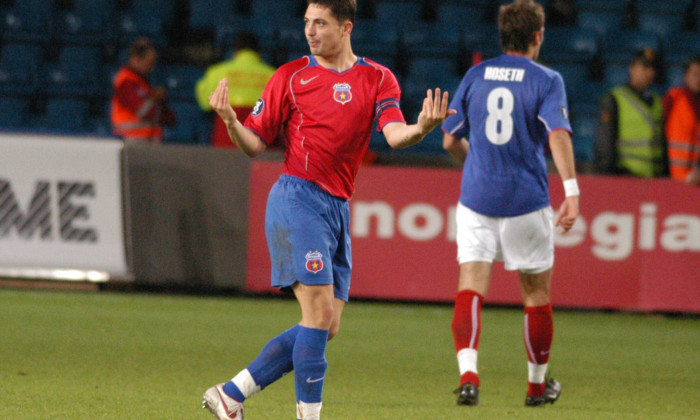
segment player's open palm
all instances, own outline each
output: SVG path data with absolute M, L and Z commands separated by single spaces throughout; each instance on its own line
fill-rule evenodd
M 229 93 L 226 77 L 220 81 L 215 90 L 209 97 L 209 103 L 212 108 L 222 119 L 227 126 L 231 123 L 235 121 L 237 117 L 235 112 L 229 102 Z
M 422 109 L 418 117 L 418 121 L 417 122 L 423 133 L 427 134 L 439 125 L 450 115 L 456 114 L 456 110 L 447 109 L 449 102 L 449 95 L 447 91 L 441 94 L 440 88 L 436 88 L 434 97 L 432 89 L 428 89 L 426 97 L 424 100 Z

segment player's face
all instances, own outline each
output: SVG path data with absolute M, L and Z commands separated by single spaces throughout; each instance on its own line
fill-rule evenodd
M 685 74 L 684 78 L 685 84 L 689 90 L 697 94 L 700 93 L 700 64 L 691 64 Z
M 310 4 L 307 9 L 304 19 L 305 23 L 305 35 L 312 54 L 322 56 L 330 56 L 340 52 L 343 46 L 342 41 L 344 30 L 345 29 L 331 13 L 330 8 L 324 7 L 314 4 Z

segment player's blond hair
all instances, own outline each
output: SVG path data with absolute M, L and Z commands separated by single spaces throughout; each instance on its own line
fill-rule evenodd
M 513 3 L 501 6 L 499 10 L 498 23 L 501 45 L 504 51 L 526 52 L 533 41 L 535 32 L 543 30 L 545 21 L 545 16 L 543 7 L 532 0 L 515 0 Z

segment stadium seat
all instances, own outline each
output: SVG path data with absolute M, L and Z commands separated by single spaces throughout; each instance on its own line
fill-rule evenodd
M 625 84 L 629 78 L 629 68 L 628 64 L 611 64 L 606 66 L 605 73 L 605 82 L 608 87 L 613 87 L 621 84 Z
M 682 16 L 683 14 L 687 12 L 689 6 L 692 0 L 673 0 L 669 1 L 649 0 L 636 0 L 636 4 L 637 8 L 640 13 L 648 13 L 671 14 Z
M 55 2 L 47 2 L 44 0 L 22 0 L 16 2 L 14 6 L 8 10 L 2 20 L 3 24 L 2 36 L 3 40 L 13 42 L 47 42 L 51 36 L 51 23 L 56 12 Z
M 404 23 L 401 26 L 409 25 L 415 22 L 422 20 L 423 10 L 423 2 L 407 0 L 378 0 L 375 7 L 377 19 L 383 22 L 395 22 L 400 21 Z
M 226 24 L 229 19 L 234 15 L 233 6 L 233 2 L 229 0 L 190 0 L 190 7 L 189 26 L 194 29 L 208 29 L 215 30 L 219 25 Z
M 276 25 L 283 22 L 292 23 L 297 23 L 300 30 L 303 32 L 303 17 L 304 11 L 301 7 L 302 3 L 298 1 L 288 0 L 253 0 L 251 9 L 253 16 L 264 19 Z
M 674 34 L 681 31 L 683 24 L 684 15 L 668 14 L 662 14 L 655 12 L 645 12 L 638 15 L 638 24 L 640 30 L 654 33 L 660 37 L 666 38 L 667 37 L 673 38 Z
M 5 94 L 34 94 L 38 86 L 39 74 L 40 67 L 43 60 L 43 51 L 40 46 L 31 44 L 5 44 L 0 53 L 0 93 Z
M 622 13 L 625 9 L 626 6 L 625 1 L 597 0 L 584 0 L 582 1 L 576 1 L 576 6 L 579 11 L 612 11 L 618 13 Z
M 95 94 L 99 89 L 98 83 L 101 79 L 102 73 L 102 51 L 100 47 L 84 46 L 68 46 L 61 49 L 59 55 L 58 62 L 48 64 L 46 69 L 47 75 L 47 93 L 50 95 L 69 95 L 90 96 Z
M 681 65 L 686 62 L 689 58 L 699 53 L 700 51 L 697 46 L 700 46 L 700 32 L 676 32 L 670 36 L 663 38 L 663 49 L 667 63 L 670 65 Z M 689 47 L 691 46 L 696 46 L 696 48 Z
M 667 86 L 670 87 L 680 86 L 684 85 L 684 76 L 683 65 L 677 65 L 672 65 L 668 67 L 666 77 L 667 75 Z
M 545 41 L 542 46 L 540 57 L 543 61 L 550 63 L 588 63 L 598 51 L 599 47 L 597 33 L 591 29 L 581 28 L 572 28 L 555 27 L 546 29 L 545 36 Z
M 158 67 L 152 76 L 152 82 L 154 86 L 163 86 L 168 90 L 169 96 L 173 101 L 184 101 L 195 102 L 194 87 L 196 83 L 204 74 L 205 69 L 201 67 L 189 65 L 163 65 Z
M 398 28 L 391 22 L 380 22 L 375 20 L 363 19 L 358 19 L 355 23 L 352 34 L 353 50 L 358 54 L 372 58 L 374 56 L 395 56 L 398 50 L 399 32 Z
M 588 82 L 587 78 L 588 74 L 588 66 L 584 64 L 580 64 L 573 62 L 565 63 L 552 64 L 550 67 L 560 73 L 564 81 L 569 102 L 574 102 L 579 100 L 582 96 L 586 95 Z
M 113 24 L 116 14 L 116 3 L 111 0 L 72 0 L 73 7 L 58 14 L 57 25 L 57 37 L 60 42 L 64 44 L 80 44 L 101 45 L 111 40 L 113 36 Z
M 33 126 L 38 129 L 76 133 L 86 132 L 86 123 L 89 111 L 89 102 L 85 99 L 80 99 L 59 97 L 47 99 L 45 112 L 34 120 Z
M 462 46 L 461 27 L 440 22 L 432 23 L 417 21 L 401 29 L 401 44 L 404 52 L 411 57 L 435 57 L 450 58 L 456 61 L 458 55 L 461 53 L 460 48 Z
M 575 160 L 583 162 L 591 162 L 593 158 L 593 149 L 597 126 L 596 114 L 586 114 L 578 113 L 573 115 L 572 116 L 573 143 Z
M 30 105 L 30 101 L 28 97 L 13 97 L 4 95 L 0 97 L 0 130 L 7 129 L 17 129 L 26 127 Z
M 608 30 L 618 27 L 622 19 L 622 15 L 614 11 L 602 10 L 583 10 L 579 13 L 579 17 L 578 19 L 580 28 L 591 30 L 595 32 L 600 36 L 604 36 Z
M 203 144 L 209 142 L 209 133 L 203 132 L 203 114 L 199 107 L 193 102 L 181 101 L 172 101 L 169 105 L 176 115 L 177 121 L 175 126 L 171 127 L 165 127 L 164 132 L 164 142 L 172 144 Z
M 148 14 L 136 12 L 132 9 L 119 14 L 118 23 L 118 35 L 119 45 L 127 47 L 136 40 L 143 37 L 147 38 L 158 48 L 163 48 L 168 44 L 164 32 L 164 24 L 163 17 L 158 14 Z
M 438 6 L 438 21 L 445 24 L 451 25 L 455 28 L 464 28 L 464 30 L 469 31 L 473 30 L 473 28 L 478 27 L 485 23 L 484 8 L 476 6 L 472 4 L 462 3 L 445 3 L 441 2 Z
M 601 47 L 602 58 L 606 64 L 627 64 L 632 57 L 635 51 L 650 48 L 657 52 L 660 50 L 660 42 L 658 36 L 652 32 L 638 30 L 620 29 L 611 29 L 605 35 Z

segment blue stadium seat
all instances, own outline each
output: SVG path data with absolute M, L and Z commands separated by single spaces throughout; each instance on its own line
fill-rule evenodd
M 57 22 L 58 27 L 56 32 L 58 40 L 63 43 L 101 45 L 111 40 L 113 36 L 113 22 L 116 15 L 116 3 L 111 0 L 73 0 L 73 8 L 60 13 Z
M 158 48 L 162 48 L 167 45 L 167 41 L 163 31 L 164 27 L 164 22 L 162 16 L 155 14 L 148 14 L 136 12 L 132 9 L 119 14 L 117 31 L 120 46 L 129 46 L 136 40 L 140 38 L 147 38 Z
M 628 64 L 635 51 L 650 48 L 657 52 L 660 50 L 660 41 L 658 37 L 655 33 L 646 31 L 622 29 L 611 29 L 606 33 L 601 46 L 602 58 L 606 64 Z
M 45 113 L 37 117 L 31 125 L 38 129 L 77 133 L 86 131 L 86 123 L 89 111 L 89 102 L 85 99 L 80 99 L 60 97 L 47 99 Z
M 49 95 L 71 95 L 90 96 L 95 94 L 99 89 L 98 83 L 101 79 L 102 73 L 102 51 L 100 47 L 84 46 L 68 46 L 61 49 L 57 63 L 53 63 L 47 66 L 47 91 Z
M 380 22 L 375 20 L 361 19 L 357 19 L 352 34 L 353 50 L 358 54 L 372 58 L 374 56 L 393 56 L 397 55 L 399 36 L 399 30 L 392 22 Z
M 5 129 L 17 129 L 26 127 L 30 105 L 30 99 L 27 97 L 12 97 L 2 95 L 4 96 L 0 96 L 0 130 Z
M 175 12 L 178 2 L 170 0 L 131 0 L 131 8 L 128 10 L 135 15 L 145 15 L 156 16 L 161 23 L 167 24 L 172 22 L 175 16 Z M 114 1 L 112 0 L 102 0 L 105 1 Z
M 694 55 L 700 53 L 700 51 L 697 46 L 700 46 L 700 32 L 677 32 L 670 36 L 663 38 L 663 49 L 665 54 L 665 58 L 669 65 L 681 65 Z M 692 48 L 692 46 L 696 46 L 696 48 Z
M 273 23 L 275 25 L 286 22 L 291 23 L 298 23 L 299 28 L 303 31 L 303 10 L 299 9 L 300 2 L 289 0 L 254 0 L 252 3 L 252 16 L 261 18 Z
M 668 14 L 662 14 L 655 12 L 645 12 L 638 15 L 638 24 L 640 30 L 654 33 L 659 36 L 664 38 L 668 37 L 672 38 L 674 34 L 681 31 L 683 24 L 684 15 Z
M 622 19 L 622 15 L 614 11 L 600 10 L 583 10 L 579 13 L 579 17 L 578 19 L 580 28 L 591 30 L 595 32 L 600 36 L 604 36 L 610 29 L 618 27 Z
M 667 72 L 667 86 L 669 87 L 682 86 L 684 83 L 684 76 L 683 65 L 675 64 L 677 65 L 672 65 L 668 67 Z
M 195 102 L 194 87 L 196 83 L 204 74 L 205 69 L 199 66 L 187 65 L 164 65 L 158 67 L 152 76 L 152 81 L 154 86 L 162 86 L 168 89 L 169 97 L 174 101 L 186 101 Z
M 479 27 L 485 23 L 484 8 L 472 4 L 460 3 L 445 3 L 441 2 L 438 6 L 438 21 L 447 24 L 452 25 L 456 28 L 463 28 L 467 31 L 472 31 L 475 27 Z
M 625 1 L 597 0 L 585 0 L 581 1 L 576 1 L 576 7 L 581 11 L 612 11 L 617 13 L 621 13 L 626 9 Z
M 215 46 L 224 57 L 230 55 L 233 42 L 238 33 L 242 31 L 247 31 L 255 34 L 258 38 L 261 51 L 264 54 L 274 53 L 278 47 L 277 36 L 277 26 L 270 24 L 259 16 L 248 16 L 240 15 L 234 15 L 227 19 L 225 23 L 217 25 L 215 29 Z M 303 35 L 303 21 L 297 29 Z
M 495 24 L 483 24 L 483 25 L 472 30 L 468 30 L 463 33 L 463 40 L 464 44 L 468 49 L 472 49 L 481 53 L 484 58 L 492 58 L 502 54 L 502 49 L 500 43 L 500 36 L 497 28 Z
M 691 1 L 687 0 L 673 0 L 669 1 L 649 0 L 636 0 L 636 5 L 640 13 L 674 14 L 681 16 L 686 12 Z
M 2 20 L 3 24 L 2 36 L 3 40 L 13 42 L 47 42 L 51 36 L 51 23 L 56 12 L 56 2 L 48 2 L 44 0 L 22 0 L 16 2 L 14 7 L 8 10 Z
M 181 101 L 172 101 L 169 105 L 176 115 L 177 121 L 175 126 L 171 127 L 165 127 L 164 132 L 164 142 L 172 144 L 204 144 L 209 142 L 210 133 L 204 132 L 203 114 L 199 107 L 193 102 Z
M 234 1 L 226 0 L 190 0 L 190 7 L 189 26 L 195 29 L 216 29 L 219 25 L 224 24 L 234 15 L 233 8 Z
M 574 28 L 555 27 L 546 29 L 545 36 L 545 41 L 542 46 L 540 57 L 543 61 L 550 63 L 588 63 L 598 51 L 599 46 L 597 33 L 591 29 L 581 28 Z
M 396 23 L 398 21 L 402 22 L 402 27 L 421 20 L 423 12 L 423 7 L 422 2 L 407 0 L 378 0 L 375 7 L 377 19 L 384 22 L 388 21 Z
M 584 64 L 580 64 L 573 62 L 568 63 L 560 63 L 551 65 L 551 68 L 560 73 L 564 81 L 569 102 L 574 102 L 579 101 L 581 97 L 586 95 L 588 82 L 587 78 L 588 74 L 588 66 Z
M 582 114 L 580 113 L 572 115 L 572 122 L 574 154 L 576 161 L 583 162 L 591 162 L 593 158 L 593 149 L 597 127 L 596 114 Z
M 629 68 L 628 64 L 611 64 L 606 66 L 605 73 L 605 82 L 608 87 L 613 87 L 627 82 L 629 78 Z
M 5 44 L 0 53 L 0 93 L 5 94 L 34 94 L 38 86 L 39 72 L 43 58 L 43 51 L 40 46 L 31 44 Z
M 435 23 L 422 22 L 418 21 L 406 26 L 401 31 L 402 46 L 405 52 L 411 57 L 440 57 L 449 58 L 456 60 L 459 54 L 461 53 L 460 48 L 462 39 L 461 34 L 461 27 L 439 22 Z

